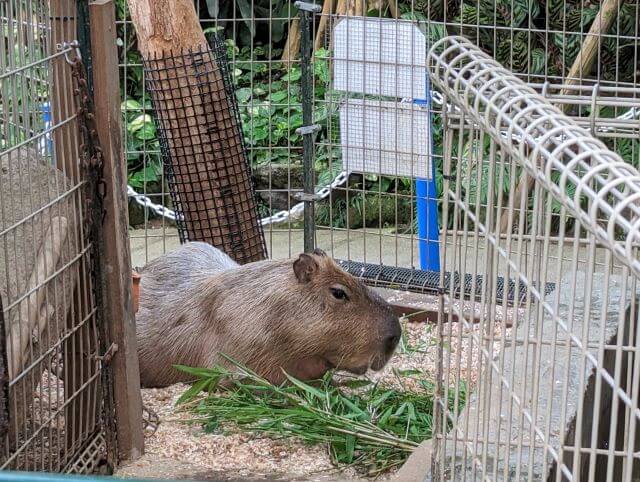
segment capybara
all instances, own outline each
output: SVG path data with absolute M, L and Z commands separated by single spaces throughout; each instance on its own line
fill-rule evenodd
M 358 280 L 343 270 L 321 250 L 299 255 L 295 260 L 271 260 L 239 265 L 221 251 L 203 242 L 190 242 L 150 262 L 141 272 L 139 308 L 136 318 L 141 381 L 142 387 L 161 387 L 193 378 L 172 366 L 212 367 L 217 364 L 228 365 L 222 353 L 243 364 L 271 382 L 280 385 L 286 378 L 283 372 L 302 380 L 318 379 L 333 368 L 363 375 L 368 369 L 381 370 L 395 350 L 401 335 L 400 323 L 389 304 Z

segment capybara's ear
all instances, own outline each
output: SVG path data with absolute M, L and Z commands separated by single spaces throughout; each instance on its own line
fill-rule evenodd
M 326 255 L 325 251 L 319 248 L 315 248 L 313 252 L 314 255 L 321 257 L 325 257 Z
M 299 257 L 293 264 L 293 269 L 297 279 L 301 283 L 308 283 L 317 272 L 319 268 L 318 264 L 311 254 L 302 253 Z

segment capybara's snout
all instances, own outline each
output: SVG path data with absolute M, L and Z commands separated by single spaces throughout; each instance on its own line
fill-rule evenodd
M 392 356 L 396 349 L 400 341 L 402 334 L 402 330 L 401 325 L 397 316 L 391 312 L 388 312 L 381 320 L 382 327 L 381 328 L 381 343 L 379 347 L 379 351 L 377 355 L 372 358 L 371 369 L 378 371 L 384 367 Z
M 388 316 L 385 322 L 385 330 L 383 338 L 383 349 L 386 355 L 391 356 L 394 352 L 399 343 L 402 333 L 401 326 L 398 318 L 396 315 Z

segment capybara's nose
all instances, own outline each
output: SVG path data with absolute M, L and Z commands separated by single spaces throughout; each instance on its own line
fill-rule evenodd
M 387 337 L 384 342 L 385 350 L 386 353 L 389 353 L 393 351 L 399 343 L 400 337 L 396 335 L 392 335 L 392 336 Z
M 390 353 L 394 351 L 400 340 L 401 334 L 401 327 L 399 322 L 396 317 L 390 324 L 390 331 L 386 335 L 383 342 L 384 344 L 384 348 L 386 353 Z

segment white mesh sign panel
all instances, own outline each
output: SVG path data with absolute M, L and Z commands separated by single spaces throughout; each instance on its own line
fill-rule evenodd
M 343 91 L 401 98 L 424 99 L 426 92 L 426 40 L 424 35 L 414 23 L 407 21 L 361 17 L 347 17 L 338 22 L 334 30 L 334 89 Z
M 340 132 L 343 156 L 343 167 L 348 172 L 359 172 L 427 179 L 431 178 L 429 113 L 427 107 L 408 103 L 385 102 L 373 100 L 350 99 L 340 106 Z

